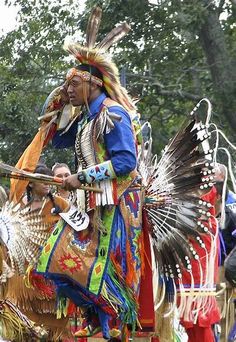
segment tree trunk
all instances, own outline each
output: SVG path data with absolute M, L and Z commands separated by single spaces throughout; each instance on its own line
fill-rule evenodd
M 204 1 L 208 13 L 205 17 L 205 22 L 201 25 L 199 33 L 200 41 L 205 54 L 212 78 L 213 88 L 214 89 L 217 107 L 215 109 L 218 113 L 226 118 L 232 128 L 236 128 L 236 82 L 235 84 L 236 75 L 233 63 L 228 52 L 223 30 L 220 23 L 217 11 L 208 1 Z

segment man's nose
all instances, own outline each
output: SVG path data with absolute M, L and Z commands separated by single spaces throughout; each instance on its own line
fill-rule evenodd
M 73 86 L 69 85 L 67 91 L 68 94 L 72 93 L 73 91 L 72 87 Z

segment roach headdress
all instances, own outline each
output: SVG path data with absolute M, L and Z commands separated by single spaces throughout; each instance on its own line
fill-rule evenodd
M 101 87 L 104 87 L 109 97 L 116 101 L 128 111 L 133 110 L 135 107 L 131 99 L 128 95 L 126 90 L 121 86 L 119 78 L 119 71 L 106 52 L 109 48 L 127 34 L 130 29 L 129 25 L 127 23 L 123 23 L 115 27 L 100 43 L 96 44 L 96 39 L 101 20 L 102 11 L 98 6 L 92 10 L 87 27 L 86 36 L 86 42 L 85 46 L 75 43 L 69 43 L 64 46 L 65 50 L 74 56 L 79 64 L 78 68 L 74 68 L 69 71 L 67 75 L 67 79 L 71 79 L 73 76 L 77 75 L 81 77 L 83 81 L 89 81 L 94 83 Z M 87 65 L 97 69 L 101 76 L 97 77 L 87 70 L 81 70 L 81 65 Z

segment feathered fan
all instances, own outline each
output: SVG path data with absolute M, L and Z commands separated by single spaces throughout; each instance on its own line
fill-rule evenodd
M 199 269 L 201 267 L 198 253 L 191 244 L 189 238 L 194 239 L 199 247 L 206 251 L 201 233 L 212 235 L 208 226 L 209 221 L 211 204 L 201 199 L 204 190 L 210 188 L 213 184 L 213 176 L 214 170 L 211 161 L 211 156 L 212 150 L 204 151 L 202 141 L 208 139 L 209 135 L 205 126 L 197 122 L 195 117 L 191 116 L 184 123 L 179 131 L 166 147 L 159 161 L 156 156 L 152 156 L 151 151 L 152 144 L 150 124 L 146 123 L 142 128 L 144 139 L 143 147 L 139 154 L 139 170 L 142 176 L 145 187 L 145 197 L 144 214 L 147 219 L 156 263 L 163 288 L 163 292 L 159 303 L 164 300 L 165 292 L 171 291 L 173 301 L 177 298 L 174 294 L 176 281 L 181 283 L 182 271 L 189 271 L 193 287 L 193 276 L 191 275 L 192 263 L 192 259 L 199 263 Z M 207 282 L 207 279 L 201 279 L 201 284 L 204 288 Z M 169 292 L 168 297 L 172 297 Z
M 44 245 L 48 237 L 48 225 L 43 222 L 43 217 L 40 215 L 38 210 L 29 212 L 28 207 L 21 209 L 19 204 L 14 206 L 12 203 L 7 202 L 0 210 L 0 240 L 7 248 L 12 270 L 16 271 L 20 274 L 24 274 L 25 270 L 26 262 L 36 262 L 39 251 L 39 247 Z
M 0 248 L 0 284 L 2 293 L 4 298 L 4 290 L 7 279 L 12 277 L 15 271 L 21 274 L 25 273 L 26 262 L 35 261 L 39 252 L 39 247 L 45 243 L 48 235 L 46 231 L 49 228 L 42 222 L 42 218 L 37 211 L 29 213 L 28 208 L 20 209 L 18 204 L 15 206 L 7 201 L 7 196 L 3 188 L 0 186 L 0 245 L 3 244 Z M 31 321 L 12 303 L 8 300 L 0 300 L 0 327 L 1 335 L 7 340 L 12 340 L 22 341 L 39 339 L 47 335 L 46 330 L 39 326 L 37 326 Z M 9 256 L 11 267 L 6 263 Z M 7 248 L 7 253 L 3 250 Z

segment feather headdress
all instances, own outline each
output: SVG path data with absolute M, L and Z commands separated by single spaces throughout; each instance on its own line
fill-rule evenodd
M 65 50 L 72 54 L 79 63 L 94 66 L 101 72 L 103 85 L 111 98 L 116 101 L 129 111 L 134 110 L 135 106 L 128 94 L 125 88 L 120 85 L 119 72 L 116 66 L 109 57 L 106 52 L 112 45 L 116 43 L 127 34 L 130 29 L 129 25 L 127 23 L 123 23 L 114 28 L 101 42 L 95 45 L 98 32 L 101 20 L 101 13 L 102 15 L 101 8 L 97 7 L 92 10 L 87 27 L 86 36 L 86 44 L 85 46 L 75 43 L 69 43 L 64 45 Z

